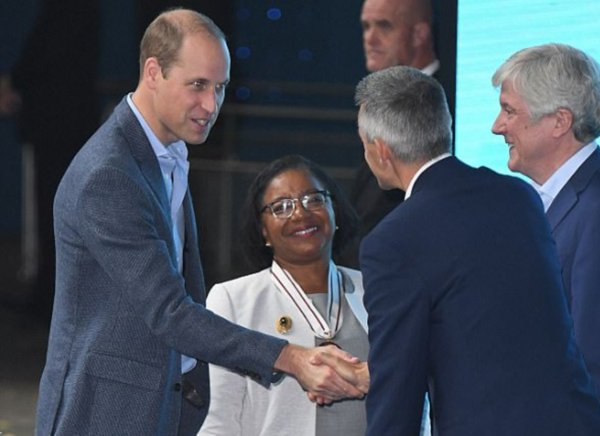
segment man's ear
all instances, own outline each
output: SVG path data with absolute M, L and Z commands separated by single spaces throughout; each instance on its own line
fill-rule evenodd
M 572 112 L 568 109 L 564 108 L 559 108 L 555 114 L 556 119 L 553 132 L 553 136 L 558 138 L 566 134 L 572 129 L 573 125 L 573 116 Z
M 375 138 L 374 141 L 375 147 L 377 154 L 378 162 L 383 165 L 383 164 L 388 162 L 392 160 L 393 154 L 389 146 L 386 142 L 379 138 Z
M 150 88 L 154 89 L 159 79 L 162 78 L 162 70 L 156 58 L 154 57 L 149 57 L 145 62 L 144 66 L 143 75 L 143 79 Z
M 413 25 L 412 38 L 412 43 L 413 47 L 418 47 L 422 46 L 428 42 L 431 38 L 431 27 L 429 23 L 423 21 Z

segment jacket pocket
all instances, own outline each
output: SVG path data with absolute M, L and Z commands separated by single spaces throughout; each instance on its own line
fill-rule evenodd
M 140 362 L 105 354 L 91 353 L 86 366 L 86 373 L 93 376 L 111 380 L 151 390 L 158 391 L 160 388 L 162 376 L 160 369 Z

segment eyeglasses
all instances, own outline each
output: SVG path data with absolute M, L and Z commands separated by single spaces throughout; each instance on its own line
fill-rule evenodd
M 303 208 L 308 211 L 317 210 L 324 207 L 330 194 L 328 191 L 322 190 L 309 193 L 297 198 L 285 198 L 277 200 L 266 205 L 259 211 L 262 213 L 269 208 L 274 217 L 280 219 L 288 219 L 293 215 L 296 209 L 296 203 L 299 201 Z

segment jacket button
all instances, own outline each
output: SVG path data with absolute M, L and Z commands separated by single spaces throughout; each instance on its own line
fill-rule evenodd
M 175 383 L 173 387 L 176 392 L 181 391 L 182 386 L 181 383 Z

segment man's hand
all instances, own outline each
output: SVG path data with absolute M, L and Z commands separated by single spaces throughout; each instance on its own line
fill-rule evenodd
M 315 365 L 327 365 L 334 369 L 344 380 L 350 383 L 358 389 L 364 396 L 368 392 L 370 381 L 370 375 L 367 363 L 360 360 L 343 351 L 333 348 L 327 347 L 327 352 L 316 355 L 310 362 Z M 337 353 L 331 351 L 336 349 Z
M 368 392 L 370 380 L 370 375 L 367 363 L 363 362 L 347 353 L 343 352 L 346 355 L 341 355 L 334 353 L 328 352 L 326 353 L 321 353 L 314 357 L 311 363 L 317 365 L 327 365 L 331 367 L 345 380 L 350 383 L 362 392 L 361 397 Z M 319 404 L 327 404 L 324 398 L 318 396 L 308 391 L 308 399 Z
M 319 347 L 310 349 L 288 343 L 283 349 L 275 364 L 275 369 L 293 375 L 303 388 L 308 391 L 309 397 L 320 404 L 327 404 L 345 398 L 359 398 L 363 396 L 368 388 L 368 375 L 365 388 L 364 378 L 355 373 L 362 367 L 358 360 L 347 353 L 333 346 Z M 352 382 L 361 383 L 361 389 L 356 387 Z

